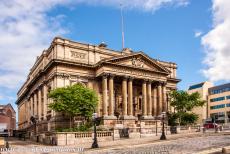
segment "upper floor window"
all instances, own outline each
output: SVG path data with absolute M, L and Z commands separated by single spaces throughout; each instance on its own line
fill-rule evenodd
M 210 99 L 210 102 L 213 102 L 225 100 L 225 97 L 220 97 L 216 98 Z
M 225 99 L 230 99 L 230 95 L 225 97 L 227 98 Z
M 216 109 L 224 108 L 225 106 L 225 104 L 221 104 L 219 105 L 211 106 L 210 108 L 211 110 Z
M 212 89 L 210 93 L 212 94 L 216 94 L 225 92 L 230 91 L 230 87 L 226 87 L 228 88 L 217 89 L 213 90 Z

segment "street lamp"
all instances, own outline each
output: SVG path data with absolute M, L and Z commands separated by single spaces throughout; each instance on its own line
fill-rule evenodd
M 162 112 L 162 134 L 160 138 L 160 140 L 166 140 L 165 129 L 164 125 L 165 125 L 164 119 L 165 121 L 166 112 Z
M 97 113 L 96 113 L 94 108 L 93 107 L 94 111 L 94 112 L 92 116 L 94 124 L 94 137 L 93 141 L 94 139 L 92 146 L 90 147 L 95 148 L 99 148 L 97 141 L 97 136 L 96 127 Z

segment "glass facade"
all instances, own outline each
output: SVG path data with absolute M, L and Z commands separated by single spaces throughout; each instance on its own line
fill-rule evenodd
M 216 98 L 210 99 L 210 102 L 213 102 L 225 100 L 225 97 L 220 97 Z
M 230 91 L 230 87 L 226 87 L 228 88 L 217 89 L 213 90 L 212 89 L 210 93 L 213 94 L 217 94 L 225 92 Z
M 211 110 L 216 109 L 224 108 L 225 106 L 225 104 L 221 104 L 219 105 L 211 106 L 210 108 Z
M 189 87 L 189 90 L 198 89 L 196 88 L 201 88 L 202 87 L 204 83 L 200 83 L 200 84 L 193 85 Z

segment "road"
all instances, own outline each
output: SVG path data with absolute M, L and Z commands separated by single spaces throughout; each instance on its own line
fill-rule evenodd
M 201 136 L 185 137 L 176 139 L 172 139 L 164 141 L 150 141 L 141 143 L 142 140 L 140 140 L 136 139 L 137 144 L 132 143 L 130 139 L 119 141 L 120 142 L 127 142 L 126 144 L 117 146 L 115 145 L 108 146 L 103 148 L 100 148 L 95 150 L 89 149 L 85 149 L 83 153 L 86 154 L 143 154 L 193 154 L 191 153 L 197 154 L 198 152 L 210 149 L 220 148 L 226 146 L 230 146 L 230 135 L 223 135 L 217 134 L 219 135 L 211 136 Z M 12 148 L 14 148 L 22 150 L 20 153 L 20 151 L 14 152 L 2 152 L 2 154 L 14 153 L 19 154 L 41 153 L 43 154 L 60 153 L 68 153 L 66 152 L 54 152 L 44 151 L 44 148 L 48 149 L 51 148 L 61 148 L 58 146 L 47 146 L 28 141 L 23 141 L 15 139 L 10 139 L 10 144 Z M 31 151 L 31 149 L 34 149 L 37 148 L 43 149 L 43 151 Z M 76 148 L 77 144 L 76 146 L 66 146 L 63 148 Z M 74 153 L 76 154 L 78 149 L 74 149 L 77 151 L 73 152 L 68 152 L 70 153 Z
M 224 136 L 208 136 L 189 138 L 183 138 L 175 140 L 165 141 L 140 145 L 134 146 L 124 146 L 120 148 L 100 150 L 101 151 L 93 151 L 87 152 L 87 154 L 91 154 L 95 153 L 102 154 L 152 154 L 197 154 L 198 152 L 210 149 L 214 149 L 219 148 L 230 145 L 230 135 L 226 135 Z

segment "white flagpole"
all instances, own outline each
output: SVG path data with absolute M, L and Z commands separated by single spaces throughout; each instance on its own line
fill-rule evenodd
M 122 49 L 126 48 L 125 47 L 125 43 L 124 34 L 124 25 L 123 12 L 123 8 L 122 4 L 120 4 L 121 10 L 121 22 L 122 36 Z

